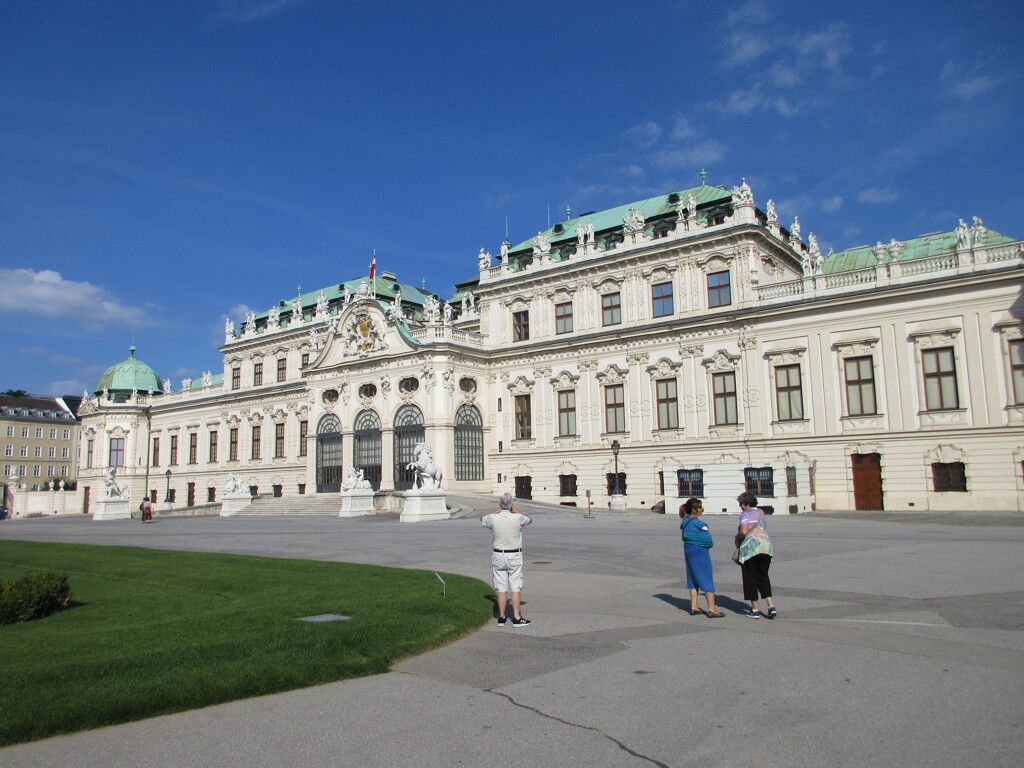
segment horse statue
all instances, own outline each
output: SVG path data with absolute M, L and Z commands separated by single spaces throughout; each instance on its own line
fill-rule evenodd
M 116 467 L 111 467 L 107 472 L 106 477 L 102 478 L 107 490 L 107 498 L 123 498 L 127 499 L 129 490 L 128 484 L 116 482 Z
M 414 448 L 414 461 L 408 464 L 406 470 L 416 470 L 414 489 L 421 490 L 440 490 L 443 482 L 443 472 L 441 468 L 433 463 L 432 449 L 426 442 L 419 442 Z

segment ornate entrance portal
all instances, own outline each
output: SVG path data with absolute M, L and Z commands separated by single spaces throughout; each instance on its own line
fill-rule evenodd
M 339 418 L 332 413 L 323 417 L 318 424 L 316 439 L 316 467 L 317 493 L 323 493 L 340 492 L 343 468 L 342 438 Z

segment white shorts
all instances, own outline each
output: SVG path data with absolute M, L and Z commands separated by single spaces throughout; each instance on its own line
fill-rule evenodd
M 494 589 L 498 592 L 522 592 L 524 580 L 523 575 L 523 552 L 504 553 L 500 552 L 492 552 L 492 564 Z

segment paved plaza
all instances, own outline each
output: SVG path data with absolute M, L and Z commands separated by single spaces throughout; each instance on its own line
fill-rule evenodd
M 717 545 L 712 551 L 722 620 L 689 615 L 677 516 L 636 511 L 585 518 L 580 510 L 525 504 L 535 523 L 525 531 L 526 580 L 523 613 L 534 622 L 528 629 L 487 627 L 449 646 L 402 662 L 387 674 L 237 702 L 0 750 L 0 767 L 177 768 L 184 766 L 586 766 L 590 767 L 697 766 L 820 768 L 831 766 L 1017 766 L 1024 763 L 1024 513 L 824 513 L 768 519 L 776 554 L 771 572 L 779 619 L 745 619 L 738 568 L 729 560 L 738 514 L 706 517 Z M 445 522 L 401 524 L 396 514 L 368 518 L 298 517 L 159 518 L 150 526 L 134 521 L 95 522 L 84 516 L 0 522 L 0 538 L 121 545 L 366 563 L 466 574 L 488 581 L 490 535 L 473 515 Z M 478 513 L 494 509 L 494 499 L 450 497 Z

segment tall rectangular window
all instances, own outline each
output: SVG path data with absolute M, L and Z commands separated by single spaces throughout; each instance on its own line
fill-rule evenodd
M 254 386 L 262 385 L 263 381 L 263 362 L 255 362 L 253 368 L 253 382 Z
M 231 382 L 232 390 L 236 390 L 240 389 L 241 383 L 241 367 L 233 367 L 231 373 Z
M 674 314 L 673 291 L 673 287 L 671 281 L 652 285 L 652 308 L 654 317 L 662 317 Z
M 189 433 L 189 457 L 188 464 L 196 464 L 198 461 L 198 433 Z
M 605 402 L 606 432 L 611 433 L 625 432 L 626 428 L 624 398 L 624 385 L 618 384 L 604 387 Z
M 65 440 L 69 440 L 70 438 L 70 430 L 68 429 L 64 429 L 63 432 L 63 439 Z
M 287 358 L 279 358 L 277 361 L 277 382 L 283 382 L 286 380 L 287 370 Z
M 14 426 L 10 425 L 9 424 L 6 428 L 6 436 L 9 438 L 14 437 Z
M 675 379 L 656 380 L 656 392 L 658 423 L 658 429 L 677 429 L 679 424 L 678 420 L 677 383 Z
M 845 359 L 845 367 L 846 387 L 848 412 L 849 416 L 873 415 L 877 414 L 873 368 L 873 358 L 868 356 Z
M 309 362 L 309 353 L 302 353 L 301 358 L 301 367 L 307 366 Z
M 531 395 L 516 395 L 514 400 L 515 408 L 515 435 L 516 439 L 530 439 L 532 435 Z
M 88 440 L 86 447 L 86 468 L 93 468 L 94 440 Z
M 169 463 L 173 466 L 178 464 L 178 436 L 173 434 L 170 438 L 170 459 Z
M 218 461 L 218 447 L 219 435 L 218 430 L 213 429 L 208 432 L 209 440 L 209 456 L 208 460 L 210 463 L 214 463 Z
M 577 496 L 577 475 L 573 474 L 568 475 L 559 475 L 560 496 L 567 497 L 573 497 Z
M 49 433 L 49 439 L 53 440 L 56 439 L 57 433 L 57 432 L 56 428 L 50 428 Z
M 301 457 L 307 456 L 308 420 L 303 420 L 299 422 L 299 451 L 298 455 Z
M 695 497 L 700 498 L 704 497 L 703 469 L 680 469 L 677 471 L 678 497 L 683 498 Z
M 930 411 L 958 409 L 959 405 L 954 354 L 951 347 L 936 349 L 922 350 L 922 361 L 924 377 L 926 409 Z
M 563 302 L 555 305 L 556 334 L 561 334 L 573 332 L 573 307 L 572 302 Z
M 707 275 L 708 295 L 708 307 L 713 308 L 723 306 L 727 306 L 731 304 L 731 284 L 729 271 L 722 271 Z
M 558 391 L 559 436 L 573 436 L 577 434 L 575 392 L 574 390 Z
M 275 443 L 274 458 L 284 458 L 285 454 L 285 424 L 281 423 L 275 425 Z
M 775 368 L 776 382 L 777 416 L 779 421 L 790 421 L 803 419 L 801 372 L 799 364 L 778 366 Z
M 721 373 L 713 374 L 713 388 L 715 416 L 715 425 L 733 425 L 738 423 L 738 416 L 735 372 L 730 371 Z
M 154 437 L 152 441 L 152 466 L 159 466 L 160 462 L 160 437 Z
M 528 340 L 530 338 L 529 331 L 529 312 L 526 310 L 513 312 L 513 340 L 517 342 Z
M 797 470 L 795 466 L 786 466 L 787 496 L 798 496 L 797 479 Z
M 604 294 L 601 298 L 602 304 L 602 324 L 606 326 L 621 324 L 621 307 L 620 292 Z
M 261 459 L 261 427 L 258 425 L 252 427 L 251 432 L 252 439 L 251 444 L 251 459 L 256 460 Z
M 1024 404 L 1024 340 L 1011 340 L 1009 344 L 1010 370 L 1012 386 L 1011 396 L 1013 404 L 1020 405 Z
M 238 461 L 239 434 L 238 428 L 231 428 L 229 431 L 229 461 Z
M 110 438 L 110 446 L 109 467 L 125 467 L 125 438 Z
M 933 480 L 933 489 L 937 492 L 967 492 L 965 465 L 961 462 L 950 462 L 948 463 L 935 463 L 931 465 Z
M 763 467 L 751 468 L 749 467 L 744 470 L 745 490 L 750 492 L 760 498 L 774 498 L 774 490 L 773 471 L 771 467 Z

